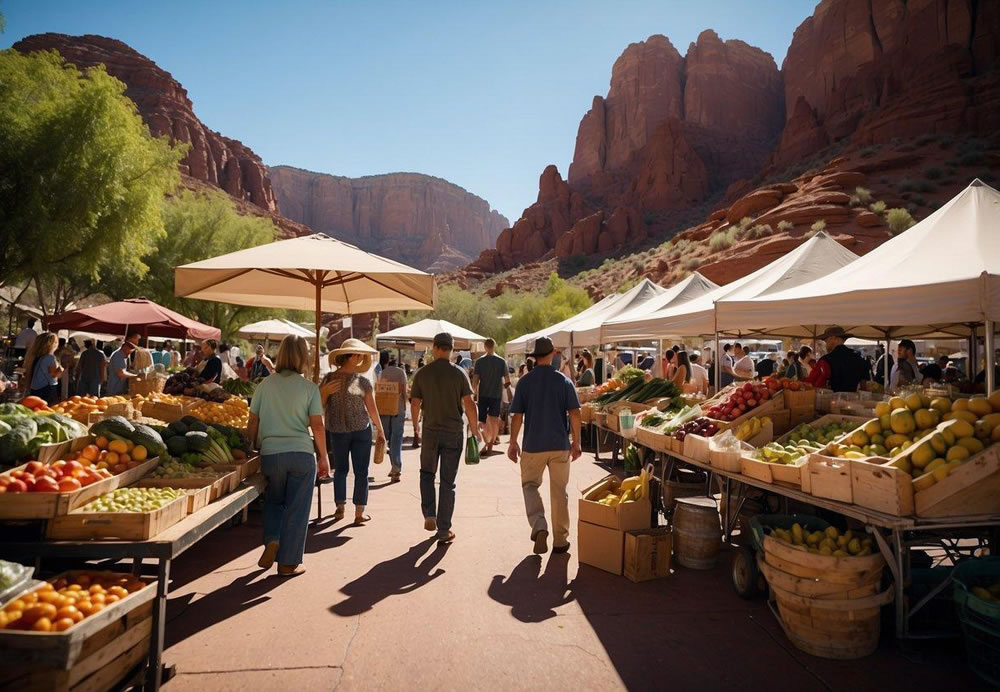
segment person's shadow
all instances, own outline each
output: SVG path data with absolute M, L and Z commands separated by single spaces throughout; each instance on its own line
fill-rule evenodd
M 425 585 L 446 572 L 440 568 L 430 572 L 441 560 L 447 552 L 447 545 L 438 545 L 424 560 L 420 561 L 429 547 L 435 543 L 436 539 L 432 537 L 413 546 L 405 553 L 395 558 L 377 564 L 365 574 L 344 586 L 341 590 L 348 598 L 330 607 L 329 611 L 342 616 L 353 616 L 369 611 L 379 602 L 392 595 L 405 595 Z
M 542 558 L 536 554 L 524 558 L 506 579 L 501 575 L 494 576 L 488 590 L 488 595 L 497 602 L 510 606 L 512 616 L 524 623 L 538 623 L 556 616 L 555 609 L 575 600 L 572 590 L 573 585 L 568 583 L 568 554 L 551 555 L 543 574 L 541 571 Z

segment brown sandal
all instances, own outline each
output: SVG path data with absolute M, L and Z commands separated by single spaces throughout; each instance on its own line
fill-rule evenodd
M 287 577 L 296 576 L 305 573 L 305 568 L 301 565 L 279 565 L 277 571 L 278 576 Z
M 355 517 L 353 524 L 355 526 L 359 526 L 369 521 L 371 521 L 372 517 L 364 513 L 363 515 Z

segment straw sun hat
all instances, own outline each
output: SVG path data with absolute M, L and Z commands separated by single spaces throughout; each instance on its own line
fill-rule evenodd
M 378 352 L 359 339 L 349 338 L 343 342 L 339 348 L 331 350 L 328 355 L 332 366 L 338 356 L 348 354 L 356 354 L 364 356 L 364 361 L 360 370 L 363 372 L 370 370 L 376 356 Z

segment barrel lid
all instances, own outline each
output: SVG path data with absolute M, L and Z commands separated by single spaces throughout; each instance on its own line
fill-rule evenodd
M 676 503 L 681 504 L 681 503 L 700 507 L 711 508 L 712 510 L 716 510 L 716 502 L 714 498 L 706 497 L 685 497 L 676 499 Z

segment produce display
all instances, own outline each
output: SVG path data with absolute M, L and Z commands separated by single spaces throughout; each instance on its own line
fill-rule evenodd
M 755 437 L 761 433 L 765 424 L 771 423 L 771 419 L 767 416 L 761 417 L 754 416 L 741 424 L 735 432 L 737 439 L 741 441 L 746 441 Z
M 942 480 L 972 456 L 1000 440 L 1000 392 L 995 392 L 990 398 L 980 397 L 950 401 L 944 398 L 935 399 L 929 402 L 929 408 L 914 408 L 920 396 L 915 394 L 907 396 L 905 400 L 895 396 L 890 402 L 890 423 L 895 422 L 895 427 L 909 429 L 912 421 L 919 433 L 893 450 L 893 465 L 913 476 L 914 490 L 921 491 Z M 886 446 L 897 440 L 887 440 Z M 906 410 L 899 405 L 905 404 Z M 943 422 L 937 423 L 939 417 Z
M 677 430 L 673 434 L 674 439 L 682 441 L 689 435 L 695 435 L 703 437 L 711 437 L 718 433 L 720 429 L 715 421 L 704 417 L 700 417 L 685 423 Z
M 771 536 L 791 545 L 797 549 L 811 553 L 837 557 L 863 557 L 873 553 L 873 539 L 863 534 L 856 535 L 851 529 L 841 533 L 836 527 L 830 526 L 822 531 L 811 531 L 797 523 L 793 523 L 791 530 L 773 527 L 766 527 Z
M 232 397 L 224 402 L 218 403 L 206 402 L 192 410 L 190 415 L 209 423 L 218 423 L 239 428 L 246 428 L 249 421 L 249 406 L 243 397 Z
M 653 378 L 649 382 L 639 379 L 620 389 L 603 394 L 594 400 L 599 406 L 619 401 L 627 401 L 640 403 L 661 398 L 676 397 L 680 395 L 680 391 L 672 382 L 659 378 Z
M 86 427 L 72 419 L 54 412 L 35 412 L 22 404 L 0 403 L 0 465 L 14 465 L 21 460 L 36 457 L 42 445 L 65 441 L 87 435 Z
M 600 504 L 613 507 L 622 504 L 632 503 L 643 498 L 648 496 L 649 491 L 648 486 L 649 477 L 644 468 L 640 475 L 626 478 L 623 480 L 616 490 L 607 492 L 605 496 L 596 500 Z
M 126 448 L 130 442 L 136 447 L 126 453 L 134 453 L 140 446 L 149 457 L 163 456 L 168 451 L 160 434 L 152 427 L 139 423 L 133 423 L 120 416 L 113 416 L 98 422 L 91 426 L 91 434 L 96 436 L 109 440 L 108 449 L 121 455 L 121 445 L 110 446 L 116 441 L 126 443 Z M 143 461 L 147 457 L 143 455 L 138 461 Z
M 222 402 L 230 398 L 230 394 L 221 387 L 212 387 L 208 391 L 204 388 L 205 382 L 193 369 L 188 369 L 170 376 L 165 383 L 163 390 L 164 394 L 191 396 L 214 402 Z
M 0 629 L 15 630 L 28 630 L 36 632 L 62 632 L 72 628 L 77 623 L 145 587 L 146 583 L 132 576 L 105 572 L 87 572 L 48 582 L 8 603 L 0 613 Z
M 769 377 L 764 379 L 761 383 L 747 382 L 737 387 L 734 391 L 717 403 L 708 407 L 706 414 L 715 420 L 732 421 L 753 410 L 779 392 L 783 388 L 782 381 L 777 378 Z
M 54 411 L 72 418 L 82 423 L 88 423 L 90 413 L 105 413 L 110 406 L 131 403 L 136 406 L 136 398 L 141 402 L 141 397 L 136 397 L 132 399 L 122 396 L 98 397 L 87 395 L 85 396 L 74 396 L 53 406 Z
M 213 479 L 217 478 L 220 474 L 212 469 L 187 463 L 181 460 L 172 459 L 159 465 L 147 477 L 154 478 L 187 479 L 198 478 L 209 478 Z
M 117 513 L 142 513 L 154 511 L 185 495 L 184 490 L 171 488 L 145 488 L 127 487 L 117 489 L 83 506 L 79 511 L 84 512 Z
M 241 379 L 229 379 L 222 383 L 223 390 L 236 397 L 252 398 L 256 387 L 255 383 L 248 381 L 244 381 Z
M 31 461 L 23 468 L 0 475 L 0 493 L 44 492 L 53 493 L 66 493 L 75 491 L 112 476 L 112 472 L 106 467 L 96 467 L 92 461 L 83 462 L 75 460 L 59 460 L 47 466 L 38 461 Z
M 767 463 L 788 464 L 794 464 L 801 458 L 811 453 L 819 452 L 832 440 L 837 439 L 859 427 L 859 423 L 843 422 L 833 422 L 815 429 L 804 423 L 795 428 L 786 435 L 784 443 L 772 442 L 757 450 L 754 454 L 754 458 Z
M 196 466 L 204 466 L 208 464 L 230 464 L 245 459 L 249 446 L 237 429 L 219 424 L 208 424 L 192 416 L 186 416 L 180 420 L 175 421 L 159 431 L 171 456 L 180 458 L 183 462 Z
M 33 567 L 28 567 L 17 563 L 4 560 L 0 560 L 0 593 L 1 593 L 28 579 L 33 571 Z

